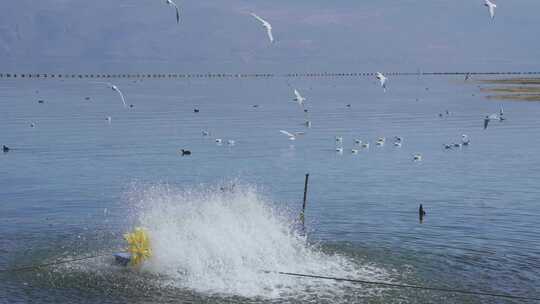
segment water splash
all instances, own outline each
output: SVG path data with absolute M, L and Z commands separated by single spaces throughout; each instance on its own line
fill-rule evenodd
M 166 185 L 159 185 L 132 190 L 129 196 L 135 207 L 133 212 L 137 222 L 149 230 L 154 256 L 140 269 L 166 279 L 162 283 L 172 287 L 185 288 L 204 293 L 269 298 L 297 297 L 300 292 L 335 295 L 345 286 L 341 283 L 300 279 L 265 272 L 262 270 L 283 271 L 366 279 L 377 279 L 386 276 L 385 271 L 368 265 L 361 265 L 349 258 L 336 254 L 323 253 L 318 246 L 308 244 L 305 238 L 295 230 L 295 222 L 288 213 L 276 207 L 252 186 L 244 185 L 224 189 L 217 186 L 208 188 L 177 189 Z

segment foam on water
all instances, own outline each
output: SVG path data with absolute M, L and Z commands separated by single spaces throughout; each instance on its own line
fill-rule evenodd
M 260 195 L 253 186 L 236 186 L 233 191 L 224 191 L 217 187 L 182 190 L 165 185 L 158 185 L 135 190 L 129 194 L 134 206 L 134 214 L 137 222 L 150 232 L 153 257 L 143 266 L 142 270 L 167 278 L 165 283 L 180 288 L 186 288 L 205 293 L 271 298 L 291 296 L 296 297 L 299 293 L 312 292 L 336 295 L 344 284 L 333 282 L 298 278 L 266 273 L 261 270 L 293 272 L 367 279 L 383 279 L 387 276 L 384 270 L 368 265 L 361 265 L 350 258 L 336 254 L 323 253 L 317 246 L 307 244 L 306 239 L 294 229 L 295 223 L 288 214 Z

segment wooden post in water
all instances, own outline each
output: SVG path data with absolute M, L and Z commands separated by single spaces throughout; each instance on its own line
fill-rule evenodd
M 300 218 L 303 228 L 304 226 L 304 218 L 306 206 L 307 198 L 307 192 L 309 176 L 309 174 L 308 172 L 305 176 L 304 194 L 303 199 L 302 212 L 301 210 Z

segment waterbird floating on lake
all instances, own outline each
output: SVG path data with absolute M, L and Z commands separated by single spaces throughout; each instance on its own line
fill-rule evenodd
M 235 141 L 230 139 L 228 141 L 227 139 L 227 144 L 230 146 L 234 146 L 235 145 Z
M 127 107 L 127 104 L 126 104 L 124 95 L 117 86 L 109 82 L 95 82 L 97 83 L 104 84 L 106 85 L 114 91 L 118 93 L 122 100 L 124 107 Z M 130 107 L 133 107 L 133 105 L 130 105 Z
M 336 143 L 342 143 L 343 141 L 343 137 L 341 136 L 336 136 L 335 139 Z
M 272 27 L 270 23 L 257 15 L 255 13 L 251 13 L 252 16 L 262 23 L 262 24 L 266 29 L 268 37 L 271 43 L 273 43 L 274 40 L 272 32 Z
M 495 9 L 497 6 L 497 5 L 493 3 L 489 0 L 485 0 L 484 7 L 485 5 L 488 9 L 492 20 L 494 18 L 495 14 Z
M 500 121 L 504 121 L 505 120 L 504 116 L 504 112 L 502 106 L 501 106 L 499 114 L 499 119 Z
M 417 153 L 418 154 L 414 154 L 413 156 L 413 160 L 419 162 L 417 161 L 422 161 L 422 155 Z
M 176 16 L 177 24 L 179 23 L 180 19 L 179 9 L 176 3 L 171 0 L 166 0 L 166 4 L 168 4 L 170 6 L 174 7 L 176 11 Z
M 216 139 L 215 140 L 216 144 L 221 145 L 222 143 L 222 139 L 218 138 Z
M 107 116 L 106 119 L 109 124 L 111 124 L 112 120 L 112 117 L 111 116 Z
M 499 119 L 497 115 L 498 114 L 490 114 L 492 115 L 487 115 L 484 119 L 484 130 L 487 129 L 488 125 L 490 120 L 495 119 Z
M 470 142 L 470 140 L 468 136 L 469 135 L 463 134 L 462 137 L 462 143 L 464 146 L 468 146 Z
M 180 150 L 181 156 L 184 156 L 191 155 L 191 151 L 189 150 L 182 149 Z
M 296 140 L 296 136 L 301 135 L 305 134 L 303 133 L 305 132 L 295 132 L 294 134 L 289 132 L 285 130 L 280 130 L 280 134 L 281 133 L 288 136 L 290 138 L 288 139 L 292 141 Z
M 343 154 L 343 147 L 336 147 L 336 152 L 341 154 L 342 152 Z
M 10 151 L 10 148 L 7 146 L 5 145 L 4 144 L 2 149 L 4 153 L 6 153 Z
M 385 77 L 382 73 L 378 72 L 376 74 L 376 78 L 379 80 L 380 84 L 384 91 L 386 91 L 386 87 L 387 77 Z

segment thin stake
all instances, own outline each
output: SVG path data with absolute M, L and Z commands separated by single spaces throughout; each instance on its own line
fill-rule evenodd
M 303 199 L 302 211 L 300 216 L 302 224 L 303 227 L 304 225 L 304 216 L 306 207 L 307 197 L 308 182 L 309 178 L 309 174 L 308 172 L 305 176 L 304 194 Z

